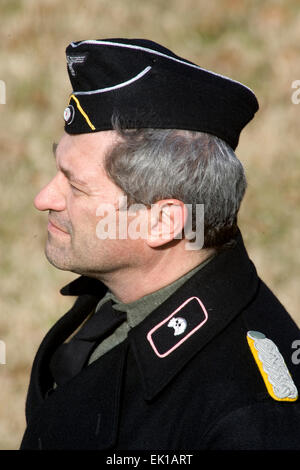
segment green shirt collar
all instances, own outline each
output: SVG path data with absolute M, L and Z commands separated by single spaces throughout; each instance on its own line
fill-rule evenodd
M 152 293 L 146 295 L 141 298 L 129 303 L 120 302 L 109 290 L 97 306 L 97 311 L 107 300 L 111 299 L 114 303 L 113 308 L 117 310 L 127 312 L 127 321 L 130 328 L 132 328 L 146 318 L 151 312 L 157 308 L 180 287 L 198 271 L 208 264 L 215 255 L 212 256 L 170 284 Z

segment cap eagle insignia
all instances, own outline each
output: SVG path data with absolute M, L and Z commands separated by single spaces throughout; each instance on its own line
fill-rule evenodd
M 67 55 L 67 64 L 70 72 L 72 76 L 76 76 L 76 72 L 73 67 L 75 66 L 73 65 L 83 64 L 85 61 L 87 57 L 87 54 L 83 54 L 85 55 Z

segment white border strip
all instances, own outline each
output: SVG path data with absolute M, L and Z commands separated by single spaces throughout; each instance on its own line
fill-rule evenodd
M 240 85 L 251 92 L 256 99 L 254 91 L 248 87 L 240 82 L 232 79 L 228 77 L 211 71 L 206 69 L 204 69 L 199 66 L 176 58 L 160 52 L 152 49 L 134 45 L 113 42 L 109 41 L 91 40 L 80 41 L 80 42 L 76 44 L 73 41 L 70 45 L 75 48 L 83 44 L 104 45 L 127 48 L 131 49 L 140 50 L 154 54 L 174 61 L 212 74 L 221 78 L 226 79 L 232 82 Z
M 71 93 L 74 95 L 89 95 L 108 92 L 113 90 L 127 86 L 132 83 L 138 80 L 148 73 L 152 68 L 151 66 L 148 66 L 136 76 L 124 82 L 118 84 L 114 86 L 99 89 L 88 91 L 79 91 Z

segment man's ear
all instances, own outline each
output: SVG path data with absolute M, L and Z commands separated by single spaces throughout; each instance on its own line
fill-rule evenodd
M 157 202 L 151 206 L 150 213 L 150 218 L 148 236 L 146 242 L 150 247 L 158 247 L 176 239 L 181 239 L 183 236 L 183 230 L 188 216 L 188 212 L 186 206 L 182 201 L 175 199 L 165 199 Z

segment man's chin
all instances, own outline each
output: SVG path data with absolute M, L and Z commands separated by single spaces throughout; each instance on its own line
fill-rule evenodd
M 53 250 L 52 251 L 50 246 L 46 246 L 45 251 L 45 255 L 49 263 L 56 268 L 60 270 L 72 272 L 76 274 L 82 275 L 84 270 L 84 269 L 77 265 L 69 258 L 65 256 L 64 257 L 60 255 L 60 254 Z
M 72 270 L 70 264 L 66 259 L 62 259 L 61 257 L 56 256 L 46 247 L 45 251 L 45 255 L 49 263 L 55 267 L 55 268 L 66 271 L 70 271 Z

